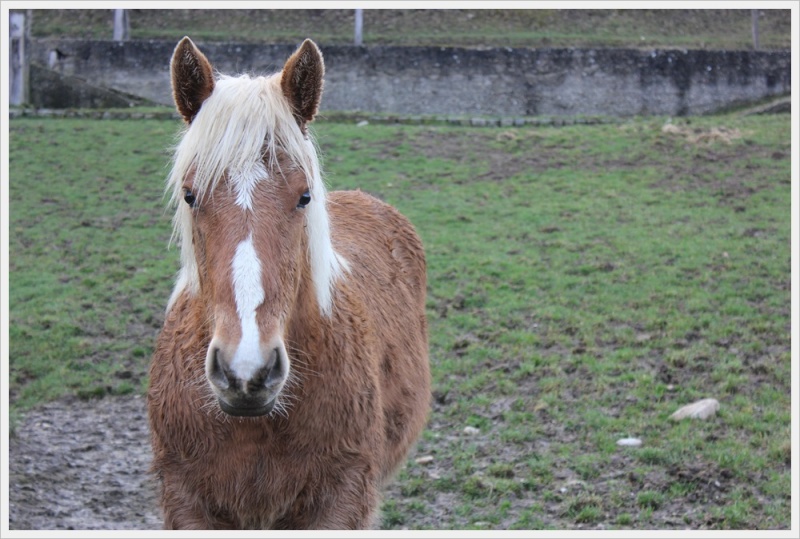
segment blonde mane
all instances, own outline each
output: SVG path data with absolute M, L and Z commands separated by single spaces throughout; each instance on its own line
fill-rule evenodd
M 276 148 L 283 150 L 308 179 L 312 200 L 306 209 L 310 267 L 320 311 L 326 317 L 332 312 L 335 280 L 346 270 L 346 262 L 334 251 L 331 241 L 329 219 L 326 206 L 326 189 L 322 178 L 316 145 L 311 134 L 302 133 L 281 90 L 279 74 L 266 77 L 251 78 L 246 75 L 238 77 L 221 76 L 216 82 L 213 92 L 205 102 L 192 122 L 184 131 L 174 153 L 172 169 L 167 180 L 167 191 L 176 210 L 173 222 L 173 240 L 177 240 L 181 249 L 181 268 L 167 308 L 168 312 L 184 290 L 194 295 L 199 294 L 199 275 L 192 240 L 192 209 L 182 201 L 184 178 L 194 168 L 193 192 L 199 199 L 204 192 L 211 191 L 226 173 L 230 178 L 246 177 L 267 158 L 276 165 Z

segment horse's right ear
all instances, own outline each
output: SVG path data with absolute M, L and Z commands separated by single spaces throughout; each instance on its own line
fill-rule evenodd
M 211 94 L 215 84 L 211 64 L 203 54 L 188 37 L 184 37 L 177 45 L 170 63 L 173 97 L 178 111 L 187 123 L 191 123 L 199 111 L 202 104 Z

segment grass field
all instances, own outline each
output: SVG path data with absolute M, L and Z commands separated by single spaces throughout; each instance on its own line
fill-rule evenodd
M 384 528 L 634 528 L 788 529 L 790 525 L 790 116 L 728 116 L 682 119 L 665 130 L 663 118 L 635 119 L 618 124 L 518 129 L 318 123 L 316 129 L 332 189 L 361 188 L 397 206 L 417 226 L 426 246 L 429 268 L 428 311 L 435 408 L 418 450 L 388 493 L 383 512 Z M 12 414 L 68 393 L 91 397 L 143 391 L 152 347 L 177 268 L 178 249 L 166 250 L 171 228 L 161 191 L 177 122 L 145 120 L 17 119 L 10 121 L 10 350 Z M 705 421 L 671 422 L 668 416 L 681 406 L 707 396 L 720 400 L 719 414 Z M 624 437 L 642 438 L 641 448 L 621 448 L 615 442 Z
M 452 9 L 365 9 L 363 17 L 363 42 L 367 45 L 561 47 L 595 47 L 749 49 L 753 47 L 751 10 L 709 9 Z M 348 44 L 353 42 L 354 10 L 332 9 L 319 10 L 297 9 L 168 10 L 134 9 L 129 11 L 132 39 L 163 39 L 175 41 L 188 34 L 197 41 L 222 41 L 296 43 L 309 36 L 321 45 Z M 107 9 L 33 10 L 32 34 L 37 37 L 57 37 L 111 39 L 113 24 L 111 11 Z M 759 10 L 759 43 L 765 49 L 789 48 L 791 44 L 790 10 Z

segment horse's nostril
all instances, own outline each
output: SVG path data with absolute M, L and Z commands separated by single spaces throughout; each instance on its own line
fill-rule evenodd
M 269 373 L 265 383 L 269 384 L 281 381 L 284 378 L 286 369 L 286 360 L 283 356 L 280 348 L 276 347 L 271 351 L 270 358 L 267 364 L 271 366 Z
M 230 387 L 231 383 L 230 373 L 224 365 L 224 361 L 221 359 L 222 351 L 218 348 L 214 348 L 212 355 L 211 368 L 209 373 L 209 377 L 214 384 L 221 389 L 226 389 Z
M 281 352 L 279 348 L 275 348 L 271 351 L 270 356 L 264 366 L 258 370 L 250 381 L 249 386 L 253 388 L 259 388 L 270 385 L 281 380 L 284 375 L 284 361 Z
M 266 363 L 264 368 L 268 373 L 271 372 L 279 361 L 280 350 L 277 347 L 270 352 L 270 355 Z

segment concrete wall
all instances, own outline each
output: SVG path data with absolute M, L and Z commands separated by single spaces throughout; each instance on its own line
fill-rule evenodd
M 321 109 L 409 114 L 455 114 L 517 116 L 546 115 L 687 115 L 708 113 L 737 104 L 790 93 L 790 51 L 705 51 L 602 49 L 471 49 L 424 47 L 363 47 L 322 45 L 328 75 Z M 95 86 L 107 87 L 160 103 L 171 104 L 168 66 L 175 43 L 155 41 L 126 41 L 32 40 L 31 61 L 46 65 L 63 74 L 83 78 Z M 279 70 L 295 46 L 197 42 L 218 71 L 225 73 L 267 73 Z

